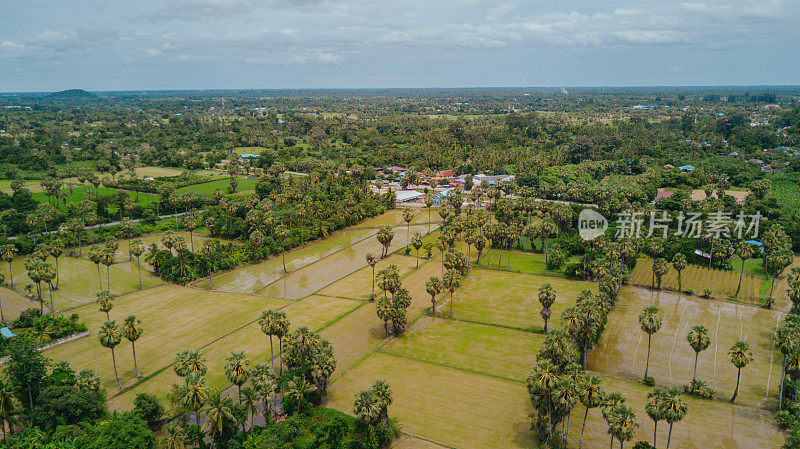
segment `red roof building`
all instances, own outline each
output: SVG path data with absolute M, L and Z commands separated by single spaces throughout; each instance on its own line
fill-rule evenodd
M 455 177 L 454 173 L 453 171 L 448 169 L 449 170 L 444 170 L 438 171 L 435 175 L 435 177 L 442 178 L 450 178 Z
M 669 198 L 673 195 L 673 191 L 658 191 L 656 195 L 656 199 L 658 199 L 665 198 L 663 199 Z

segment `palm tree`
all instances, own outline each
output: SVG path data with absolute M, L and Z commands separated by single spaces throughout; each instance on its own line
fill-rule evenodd
M 280 242 L 283 267 L 284 274 L 288 273 L 287 272 L 285 259 L 286 245 L 286 241 L 289 234 L 289 230 L 284 225 L 280 225 L 275 229 L 275 234 Z
M 685 256 L 681 253 L 676 253 L 672 260 L 672 264 L 678 275 L 679 288 L 679 292 L 683 292 L 682 285 L 682 271 L 687 267 L 687 261 Z
M 100 274 L 100 270 L 99 266 L 103 259 L 103 253 L 101 249 L 97 246 L 92 246 L 88 251 L 88 256 L 91 262 L 95 263 L 97 267 L 98 277 L 100 284 L 100 289 L 103 290 L 102 280 Z
M 436 311 L 436 296 L 441 292 L 442 288 L 442 284 L 438 277 L 432 276 L 426 283 L 426 291 L 431 297 L 431 301 L 432 305 L 431 310 L 431 315 L 435 315 Z
M 661 290 L 661 283 L 664 275 L 668 272 L 669 268 L 667 261 L 663 258 L 656 258 L 653 263 L 653 268 L 652 268 L 654 279 L 656 282 L 658 290 Z
M 459 273 L 454 269 L 449 269 L 444 275 L 443 285 L 446 288 L 450 295 L 449 316 L 452 319 L 453 298 L 453 294 L 456 289 L 460 286 L 461 279 Z
M 224 371 L 227 379 L 233 384 L 237 386 L 238 392 L 239 400 L 241 403 L 241 387 L 249 378 L 251 373 L 249 365 L 250 365 L 250 361 L 246 356 L 245 352 L 241 350 L 235 350 L 226 356 L 226 362 L 224 366 Z
M 275 376 L 270 363 L 259 363 L 254 366 L 252 372 L 252 379 L 251 381 L 257 394 L 261 396 L 264 406 L 264 418 L 267 419 L 267 412 L 272 413 L 270 402 L 278 391 L 278 385 L 275 380 Z
M 186 436 L 182 428 L 172 423 L 171 423 L 165 427 L 165 436 L 161 441 L 163 449 L 184 449 L 186 441 Z
M 413 234 L 411 245 L 415 250 L 416 264 L 416 268 L 420 267 L 419 266 L 419 250 L 423 245 L 422 237 L 420 233 L 419 232 L 415 232 L 414 236 Z
M 371 294 L 374 295 L 375 279 L 375 267 L 378 261 L 372 253 L 368 253 L 366 256 L 366 261 L 368 264 L 372 269 L 372 290 Z
M 425 206 L 428 210 L 428 231 L 430 234 L 431 221 L 430 217 L 431 209 L 434 203 L 434 201 L 430 194 L 426 194 L 424 199 L 425 205 Z
M 58 289 L 59 283 L 59 266 L 58 261 L 59 257 L 63 254 L 64 248 L 63 242 L 59 239 L 55 239 L 48 247 L 48 251 L 51 256 L 55 258 L 55 272 L 56 276 L 55 289 Z
M 544 283 L 539 289 L 538 297 L 539 301 L 542 306 L 540 313 L 544 321 L 544 332 L 547 333 L 548 327 L 548 321 L 552 314 L 551 306 L 556 302 L 556 293 L 550 283 Z
M 201 248 L 201 253 L 206 259 L 208 264 L 209 278 L 209 290 L 213 290 L 212 279 L 213 275 L 213 271 L 212 267 L 213 259 L 216 254 L 219 245 L 219 241 L 215 240 L 207 240 L 202 243 Z
M 136 257 L 136 262 L 138 270 L 139 288 L 140 290 L 142 287 L 141 273 L 140 256 L 145 252 L 145 247 L 143 243 L 140 239 L 134 239 L 129 245 L 129 253 Z
M 113 297 L 108 290 L 102 290 L 95 295 L 99 304 L 99 310 L 106 313 L 107 321 L 110 321 L 110 317 L 109 313 L 113 308 Z
M 410 224 L 413 219 L 414 215 L 412 210 L 408 207 L 405 207 L 403 211 L 403 220 L 406 222 L 407 226 L 407 241 L 406 246 L 408 247 L 410 243 Z
M 258 396 L 254 388 L 250 387 L 245 387 L 241 392 L 240 404 L 244 406 L 250 416 L 251 426 L 250 424 L 251 429 L 253 427 L 254 417 L 255 414 L 258 410 Z
M 735 390 L 730 402 L 734 403 L 738 393 L 742 368 L 746 367 L 749 363 L 753 361 L 753 356 L 749 349 L 749 344 L 745 341 L 739 340 L 729 349 L 729 355 L 731 358 L 731 362 L 737 369 L 737 381 Z
M 634 437 L 639 425 L 636 421 L 636 416 L 633 409 L 624 404 L 620 404 L 615 407 L 610 415 L 611 419 L 609 423 L 609 433 L 616 437 L 620 442 L 620 449 L 623 449 L 625 441 L 629 441 Z
M 381 411 L 381 405 L 378 398 L 372 390 L 363 390 L 356 393 L 353 405 L 353 413 L 359 421 L 368 424 L 373 424 L 378 421 Z
M 735 255 L 740 259 L 741 263 L 740 275 L 737 287 L 736 296 L 738 297 L 740 290 L 743 276 L 743 272 L 745 267 L 745 261 L 754 256 L 755 250 L 754 246 L 746 241 L 741 241 L 737 246 Z
M 51 316 L 54 316 L 54 305 L 52 292 L 54 288 L 52 282 L 56 278 L 56 273 L 52 265 L 48 263 L 43 263 L 40 265 L 41 269 L 39 275 L 40 279 L 48 285 L 48 293 L 50 300 Z M 41 304 L 43 312 L 43 301 Z
M 107 249 L 101 253 L 101 263 L 107 267 L 107 288 L 110 292 L 110 266 L 114 264 L 115 260 L 115 251 L 111 251 Z
M 798 348 L 798 332 L 796 327 L 791 323 L 785 321 L 776 332 L 775 339 L 775 343 L 782 354 L 783 358 L 782 365 L 782 371 L 779 395 L 779 409 L 782 408 L 784 389 L 786 374 L 786 368 L 787 356 Z
M 137 319 L 134 315 L 129 315 L 124 321 L 122 328 L 122 332 L 125 338 L 131 342 L 134 365 L 137 377 L 141 379 L 142 377 L 139 372 L 137 362 L 135 350 L 135 342 L 140 338 L 143 333 L 143 329 L 141 326 L 141 321 Z
M 274 360 L 273 343 L 273 337 L 275 333 L 276 326 L 275 325 L 277 318 L 276 313 L 271 310 L 266 311 L 262 311 L 260 318 L 258 319 L 258 323 L 260 326 L 262 332 L 269 337 L 270 343 L 270 361 Z
M 668 394 L 667 390 L 666 390 L 661 387 L 655 387 L 648 393 L 647 402 L 645 406 L 645 410 L 648 415 L 654 422 L 653 447 L 656 447 L 657 441 L 657 429 L 658 421 L 665 419 L 664 411 L 665 411 L 662 404 L 663 400 Z
M 16 246 L 12 244 L 8 244 L 0 246 L 0 258 L 8 263 L 9 267 L 10 285 L 13 289 L 13 276 L 12 263 L 16 256 L 17 252 Z
M 180 377 L 188 377 L 191 373 L 196 373 L 203 377 L 207 373 L 206 358 L 201 350 L 185 350 L 176 354 L 176 357 L 173 366 L 175 373 Z
M 203 375 L 198 372 L 190 372 L 185 378 L 184 384 L 179 388 L 179 400 L 185 407 L 194 412 L 195 424 L 199 425 L 198 413 L 207 400 L 208 392 Z
M 122 390 L 122 385 L 119 380 L 116 366 L 115 353 L 114 348 L 121 342 L 122 334 L 114 321 L 106 321 L 101 327 L 98 333 L 99 342 L 103 346 L 110 349 L 112 354 L 112 360 L 116 379 L 119 389 Z
M 302 375 L 291 380 L 287 383 L 286 390 L 290 397 L 294 398 L 297 402 L 297 407 L 296 411 L 299 411 L 302 403 L 306 394 L 316 391 L 316 386 L 307 382 Z
M 585 412 L 579 441 L 579 449 L 582 449 L 582 441 L 589 410 L 601 406 L 605 400 L 605 394 L 603 390 L 600 386 L 601 382 L 601 378 L 595 374 L 587 374 L 579 385 L 579 390 L 578 392 L 580 401 L 585 408 Z
M 658 332 L 662 326 L 663 320 L 659 315 L 658 317 L 659 308 L 655 306 L 647 306 L 639 316 L 639 320 L 641 328 L 648 336 L 648 348 L 646 366 L 644 376 L 647 380 L 648 375 L 652 333 L 653 334 Z
M 708 336 L 708 329 L 703 326 L 699 325 L 698 326 L 694 326 L 687 336 L 687 340 L 690 345 L 696 354 L 693 373 L 693 383 L 696 379 L 696 373 L 699 355 L 700 352 L 708 348 L 711 342 Z
M 566 436 L 569 431 L 569 423 L 572 410 L 579 400 L 578 384 L 573 379 L 568 376 L 564 376 L 558 380 L 553 390 L 553 398 L 555 403 L 559 409 L 567 412 L 567 419 L 562 420 L 562 434 L 561 439 L 566 445 Z
M 664 420 L 670 424 L 668 435 L 668 439 L 666 449 L 669 449 L 671 441 L 671 435 L 674 423 L 678 422 L 684 418 L 688 410 L 688 406 L 682 400 L 679 393 L 679 390 L 675 388 L 669 388 L 661 399 L 661 414 Z
M 221 391 L 217 390 L 212 390 L 208 395 L 206 399 L 206 404 L 203 410 L 206 414 L 206 420 L 203 426 L 203 431 L 208 431 L 211 435 L 220 434 L 224 427 L 224 419 L 237 420 L 233 414 L 233 401 L 229 398 L 222 396 Z
M 2 424 L 3 436 L 3 440 L 5 443 L 7 437 L 6 426 L 8 427 L 9 432 L 13 433 L 14 426 L 19 424 L 19 420 L 17 418 L 18 411 L 16 403 L 15 404 L 14 394 L 10 384 L 6 379 L 0 378 L 0 424 Z

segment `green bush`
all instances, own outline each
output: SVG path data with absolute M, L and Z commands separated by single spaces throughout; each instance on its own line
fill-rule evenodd
M 705 398 L 709 399 L 713 398 L 714 394 L 714 390 L 707 386 L 705 382 L 701 380 L 694 380 L 688 385 L 683 386 L 683 390 L 688 394 L 693 396 Z
M 134 410 L 138 412 L 141 417 L 152 427 L 160 422 L 164 413 L 164 409 L 158 397 L 152 394 L 146 393 L 138 393 L 133 402 L 134 406 Z
M 655 385 L 655 382 L 654 377 L 648 375 L 644 377 L 643 382 L 646 386 L 651 387 Z

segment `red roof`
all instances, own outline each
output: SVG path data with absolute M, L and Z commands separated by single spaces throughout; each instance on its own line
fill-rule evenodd
M 671 191 L 658 191 L 656 196 L 657 200 L 659 198 L 670 198 L 673 194 L 673 192 Z
M 437 177 L 444 178 L 448 178 L 453 177 L 455 176 L 453 171 L 448 169 L 449 170 L 442 170 L 437 172 L 435 176 Z

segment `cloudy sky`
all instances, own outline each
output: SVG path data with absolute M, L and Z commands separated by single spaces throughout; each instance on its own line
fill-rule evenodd
M 371 0 L 0 0 L 0 91 L 47 91 L 75 88 L 109 90 L 223 88 L 413 87 L 800 84 L 800 0 L 617 0 L 506 1 L 502 0 Z

